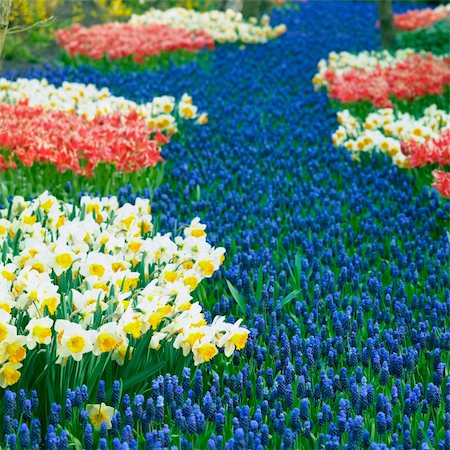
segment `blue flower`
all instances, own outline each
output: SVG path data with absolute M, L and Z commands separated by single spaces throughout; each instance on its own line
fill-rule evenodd
M 94 441 L 93 430 L 92 426 L 89 424 L 85 426 L 84 435 L 84 446 L 85 450 L 91 450 L 93 449 Z
M 105 384 L 104 380 L 100 380 L 99 382 L 97 394 L 97 402 L 100 403 L 105 402 Z

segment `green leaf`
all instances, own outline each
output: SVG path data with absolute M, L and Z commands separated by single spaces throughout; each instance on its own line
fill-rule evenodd
M 244 314 L 246 311 L 245 302 L 242 296 L 232 284 L 229 280 L 226 280 L 229 289 L 232 296 Z
M 137 373 L 135 375 L 126 377 L 123 381 L 123 391 L 126 391 L 134 386 L 139 383 L 144 382 L 146 378 L 150 377 L 160 370 L 164 365 L 164 361 L 157 363 L 153 363 L 152 366 Z
M 283 300 L 281 306 L 284 307 L 290 303 L 293 299 L 301 293 L 301 291 L 300 289 L 296 289 L 286 296 Z
M 262 298 L 263 285 L 264 281 L 262 265 L 261 263 L 259 268 L 258 275 L 257 284 L 256 295 L 256 299 L 258 299 L 258 300 Z

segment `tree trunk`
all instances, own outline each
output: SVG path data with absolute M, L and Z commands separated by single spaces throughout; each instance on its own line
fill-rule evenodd
M 382 47 L 386 49 L 391 49 L 395 47 L 395 31 L 393 17 L 392 4 L 392 0 L 378 0 L 379 21 L 380 25 Z
M 6 35 L 8 27 L 10 12 L 11 10 L 12 0 L 0 0 L 0 61 L 4 42 Z
M 243 0 L 242 5 L 242 12 L 245 18 L 252 17 L 258 17 L 262 14 L 269 12 L 271 5 L 271 0 Z

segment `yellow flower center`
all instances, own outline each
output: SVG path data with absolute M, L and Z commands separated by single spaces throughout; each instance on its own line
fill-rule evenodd
M 48 212 L 51 208 L 53 204 L 52 200 L 51 199 L 47 199 L 47 200 L 40 205 L 40 206 L 44 211 Z
M 204 230 L 198 229 L 194 229 L 193 231 L 192 229 L 191 235 L 194 237 L 201 237 L 205 235 L 206 234 Z
M 397 148 L 393 148 L 391 149 L 387 152 L 388 156 L 392 157 L 396 155 L 398 153 L 398 149 Z
M 124 327 L 124 331 L 130 334 L 135 338 L 137 338 L 140 336 L 141 332 L 142 325 L 141 324 L 138 320 L 135 320 L 129 323 Z
M 194 114 L 192 109 L 189 107 L 185 107 L 183 108 L 182 109 L 182 113 L 185 118 L 190 119 L 192 118 Z
M 35 263 L 32 265 L 32 269 L 36 270 L 37 272 L 41 273 L 45 272 L 45 267 L 43 263 Z
M 6 280 L 10 281 L 14 280 L 15 276 L 15 274 L 9 271 L 5 270 L 4 269 L 1 273 L 1 274 Z
M 124 300 L 121 302 L 122 304 L 125 311 L 128 307 L 130 302 L 130 300 Z
M 33 334 L 41 344 L 45 342 L 46 339 L 51 336 L 51 332 L 50 328 L 45 327 L 38 325 L 36 325 L 33 329 Z
M 124 263 L 122 262 L 114 262 L 112 265 L 112 270 L 115 272 L 122 271 L 126 270 L 126 267 Z
M 5 325 L 0 323 L 0 342 L 4 341 L 6 339 L 7 335 L 8 334 L 7 329 Z
M 58 265 L 65 269 L 69 268 L 73 261 L 71 255 L 67 253 L 62 253 L 56 257 L 56 261 Z
M 117 348 L 121 345 L 122 341 L 117 341 L 115 337 L 112 335 L 108 333 L 100 333 L 98 336 L 98 346 L 101 352 L 109 352 Z
M 134 216 L 130 216 L 127 218 L 122 220 L 122 221 L 126 228 L 130 228 L 130 227 L 132 223 L 135 219 L 135 217 Z
M 6 303 L 0 303 L 0 309 L 1 309 L 9 313 L 10 313 L 12 309 L 10 305 Z
M 64 216 L 60 216 L 57 221 L 56 226 L 56 228 L 60 228 L 65 222 L 65 218 Z
M 246 333 L 235 333 L 231 338 L 231 342 L 235 345 L 237 350 L 242 350 L 245 346 L 248 338 L 248 334 Z
M 26 351 L 25 348 L 19 345 L 15 344 L 10 344 L 6 346 L 6 350 L 9 355 L 9 361 L 12 363 L 18 363 L 25 359 L 26 355 Z
M 198 351 L 201 355 L 204 361 L 210 361 L 218 352 L 217 348 L 212 344 L 208 343 L 205 344 L 198 348 Z
M 136 288 L 138 282 L 138 278 L 125 278 L 122 283 L 122 288 L 123 292 L 128 292 L 131 290 Z
M 92 423 L 97 426 L 100 427 L 102 423 L 107 422 L 108 420 L 106 413 L 101 410 L 100 409 L 97 413 L 93 414 L 90 418 Z
M 173 271 L 165 271 L 164 274 L 166 281 L 170 282 L 174 282 L 177 278 L 177 273 Z
M 169 120 L 166 118 L 161 118 L 163 119 L 158 119 L 157 124 L 158 128 L 162 129 L 166 127 L 170 124 Z
M 192 304 L 188 302 L 181 304 L 178 306 L 178 310 L 181 311 L 188 311 L 192 306 Z
M 54 314 L 56 310 L 57 304 L 57 298 L 55 297 L 45 298 L 42 304 L 42 311 L 46 306 L 51 314 Z
M 86 343 L 85 339 L 81 336 L 74 336 L 70 337 L 67 343 L 69 350 L 73 353 L 80 353 L 85 347 Z
M 103 276 L 105 272 L 105 268 L 100 264 L 99 264 L 93 263 L 95 264 L 91 264 L 89 271 L 91 275 L 98 276 L 96 277 L 101 277 Z
M 209 116 L 203 115 L 199 118 L 199 122 L 202 126 L 203 125 L 207 123 L 208 123 L 208 117 Z
M 129 249 L 134 253 L 137 253 L 141 247 L 142 245 L 142 243 L 141 242 L 137 242 L 133 241 L 128 244 Z
M 27 225 L 34 225 L 36 222 L 36 216 L 23 216 L 23 222 Z
M 199 266 L 204 273 L 208 276 L 212 275 L 214 272 L 214 265 L 208 260 L 203 260 L 199 262 Z
M 158 309 L 158 312 L 163 315 L 165 316 L 171 313 L 172 309 L 173 308 L 169 305 L 166 305 Z
M 191 346 L 193 346 L 195 342 L 205 336 L 205 333 L 199 332 L 195 332 L 190 334 L 189 335 L 185 342 Z
M 86 208 L 87 213 L 91 213 L 95 212 L 96 214 L 100 213 L 100 205 L 96 204 L 88 204 Z
M 8 386 L 10 386 L 16 383 L 17 383 L 21 376 L 20 372 L 12 368 L 13 367 L 6 366 L 3 370 L 2 374 L 5 379 Z
M 157 312 L 152 314 L 149 316 L 148 322 L 150 325 L 152 329 L 156 329 L 157 327 L 160 323 L 163 317 L 161 313 Z
M 101 289 L 107 294 L 109 293 L 109 289 L 107 285 L 104 283 L 95 283 L 93 286 L 93 288 L 97 289 Z
M 144 221 L 141 221 L 139 225 L 143 232 L 144 233 L 148 233 L 151 229 L 151 225 L 150 223 L 143 220 Z
M 124 360 L 127 353 L 128 347 L 126 346 L 122 346 L 119 351 L 120 358 L 123 360 Z M 133 349 L 130 347 L 129 347 L 130 349 L 128 353 L 128 357 L 130 361 L 132 358 Z
M 198 284 L 198 281 L 196 277 L 192 276 L 188 277 L 187 276 L 184 280 L 184 284 L 188 286 L 192 292 L 197 286 Z

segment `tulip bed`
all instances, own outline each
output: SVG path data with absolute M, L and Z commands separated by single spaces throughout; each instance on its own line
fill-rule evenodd
M 424 28 L 428 28 L 441 21 L 449 20 L 450 9 L 448 5 L 444 6 L 443 5 L 435 8 L 427 8 L 420 10 L 410 10 L 403 13 L 394 15 L 394 25 L 397 30 L 412 31 Z
M 319 61 L 331 53 L 372 51 L 379 47 L 378 30 L 366 25 L 376 21 L 377 5 L 370 3 L 310 3 L 298 10 L 282 9 L 273 14 L 273 23 L 285 23 L 289 32 L 265 45 L 247 47 L 244 52 L 230 46 L 220 46 L 208 56 L 208 68 L 194 61 L 168 71 L 100 72 L 91 67 L 46 67 L 2 75 L 7 79 L 45 79 L 57 89 L 65 83 L 92 84 L 141 106 L 167 95 L 180 100 L 187 91 L 210 119 L 204 127 L 187 124 L 162 147 L 165 174 L 151 190 L 144 179 L 120 187 L 113 183 L 102 198 L 74 192 L 52 197 L 53 179 L 40 177 L 41 194 L 31 199 L 28 184 L 7 185 L 1 200 L 0 331 L 0 431 L 2 448 L 13 449 L 273 449 L 446 449 L 450 447 L 450 318 L 449 237 L 450 202 L 443 197 L 449 189 L 445 173 L 448 162 L 448 109 L 445 105 L 445 82 L 440 80 L 431 97 L 426 87 L 419 100 L 387 97 L 393 104 L 381 109 L 369 102 L 343 105 L 329 99 L 325 89 L 315 90 L 312 81 Z M 390 160 L 401 153 L 411 166 L 442 165 L 435 178 L 439 192 L 430 186 L 431 173 L 413 172 Z M 354 161 L 359 142 L 371 157 Z M 348 152 L 341 146 L 352 138 L 357 146 Z M 41 114 L 61 114 L 61 110 L 48 108 Z
M 386 51 L 380 52 L 362 52 L 354 56 L 346 52 L 330 54 L 329 61 L 321 60 L 319 64 L 319 71 L 312 81 L 317 86 L 326 86 L 331 98 L 336 99 L 343 103 L 354 103 L 360 101 L 368 101 L 376 107 L 393 107 L 392 99 L 411 101 L 427 95 L 442 95 L 450 82 L 450 56 L 437 57 L 428 52 L 415 52 L 411 49 L 397 50 L 393 55 Z M 422 68 L 419 72 L 416 67 Z
M 286 32 L 286 27 L 283 23 L 275 27 L 270 26 L 270 18 L 266 14 L 259 21 L 255 18 L 244 19 L 242 14 L 229 9 L 224 12 L 216 10 L 201 13 L 183 8 L 177 7 L 166 10 L 151 9 L 142 15 L 132 15 L 128 23 L 109 23 L 85 27 L 77 24 L 67 29 L 58 30 L 57 41 L 63 52 L 63 61 L 70 64 L 86 63 L 100 69 L 109 69 L 118 67 L 127 70 L 133 70 L 166 66 L 174 62 L 179 64 L 193 59 L 192 55 L 203 49 L 213 50 L 216 43 L 264 44 Z
M 106 57 L 111 60 L 116 60 L 132 56 L 135 62 L 142 63 L 149 57 L 165 52 L 184 50 L 194 52 L 206 47 L 213 48 L 215 43 L 209 34 L 201 30 L 194 32 L 179 28 L 174 28 L 161 24 L 153 24 L 149 26 L 119 23 L 112 23 L 103 25 L 95 25 L 89 28 L 79 25 L 75 25 L 70 29 L 60 30 L 57 34 L 58 45 L 66 51 L 69 56 L 80 55 L 84 57 L 96 60 Z
M 0 149 L 0 178 L 11 194 L 19 187 L 22 194 L 35 195 L 40 193 L 43 179 L 52 179 L 52 192 L 61 196 L 63 192 L 79 188 L 89 189 L 99 193 L 109 193 L 110 189 L 125 182 L 131 183 L 138 188 L 143 185 L 156 187 L 161 176 L 161 148 L 176 134 L 183 121 L 195 120 L 198 125 L 207 123 L 207 113 L 198 114 L 198 109 L 189 95 L 184 93 L 178 102 L 171 96 L 154 97 L 151 101 L 140 104 L 112 95 L 107 88 L 98 89 L 92 84 L 63 82 L 60 88 L 48 83 L 46 79 L 34 79 L 20 78 L 15 81 L 0 79 Z
M 394 16 L 394 24 L 397 30 L 397 40 L 400 48 L 411 47 L 420 50 L 430 51 L 437 55 L 450 53 L 450 42 L 448 38 L 450 31 L 450 9 L 449 5 L 436 7 L 435 9 L 427 8 L 420 10 L 412 10 Z

